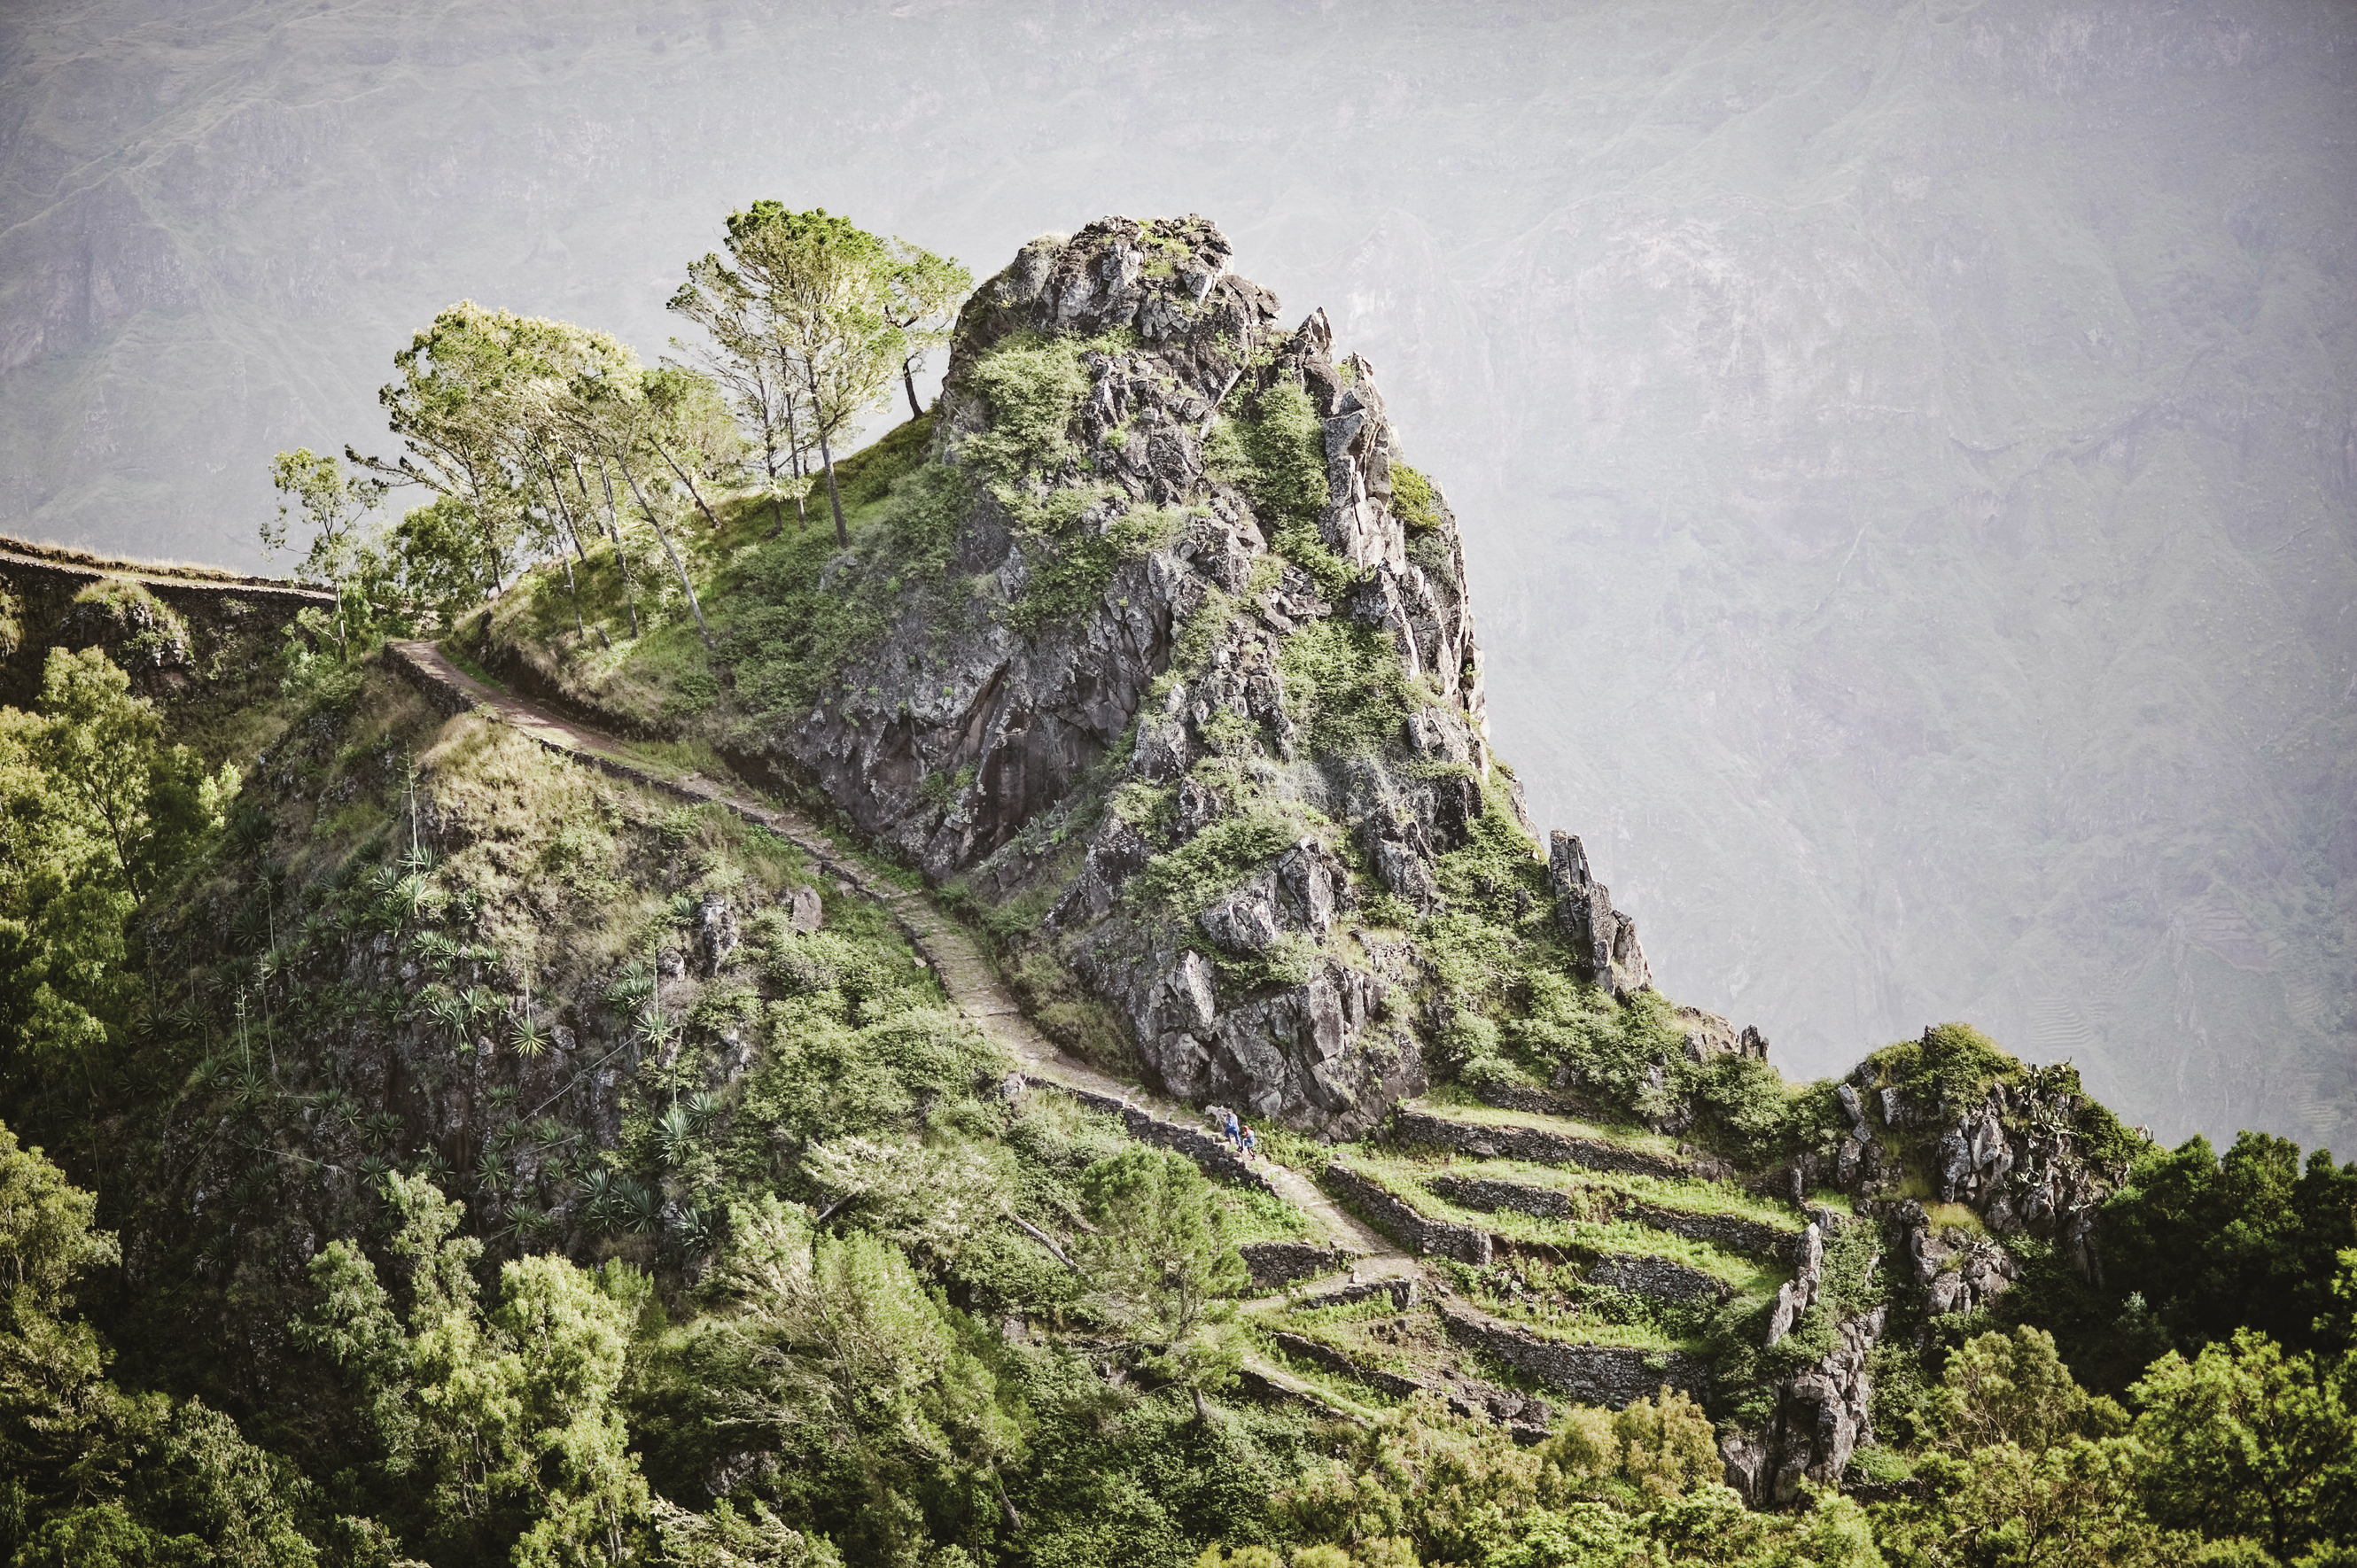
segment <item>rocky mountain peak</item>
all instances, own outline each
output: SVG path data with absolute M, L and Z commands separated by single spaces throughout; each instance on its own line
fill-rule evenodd
M 1555 910 L 1577 970 L 1620 995 L 1650 983 L 1634 932 L 1577 849 L 1543 865 L 1514 781 L 1491 757 L 1481 668 L 1457 523 L 1438 489 L 1405 463 L 1371 363 L 1355 354 L 1338 361 L 1322 311 L 1285 331 L 1273 294 L 1230 271 L 1231 245 L 1209 220 L 1114 218 L 1028 244 L 963 309 L 931 435 L 930 482 L 945 499 L 950 595 L 909 601 L 897 624 L 774 748 L 868 832 L 899 847 L 936 883 L 961 877 L 989 900 L 1038 906 L 1038 958 L 1067 971 L 1120 1017 L 1149 1072 L 1174 1092 L 1323 1130 L 1352 1131 L 1426 1082 L 1426 1050 L 1459 1024 L 1414 931 L 1462 899 L 1466 876 L 1516 918 Z M 1449 856 L 1501 854 L 1498 865 L 1450 869 Z

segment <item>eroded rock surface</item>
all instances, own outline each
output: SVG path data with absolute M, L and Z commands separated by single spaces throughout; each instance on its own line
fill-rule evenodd
M 1338 363 L 1322 312 L 1285 331 L 1272 294 L 1229 272 L 1230 244 L 1208 220 L 1112 219 L 1028 246 L 964 307 L 934 422 L 932 460 L 972 481 L 950 551 L 952 570 L 974 596 L 960 611 L 917 606 L 787 732 L 771 739 L 771 760 L 815 783 L 860 827 L 900 849 L 935 882 L 961 876 L 991 898 L 1044 897 L 1039 942 L 1121 1016 L 1153 1077 L 1174 1094 L 1316 1130 L 1354 1133 L 1427 1081 L 1424 1046 L 1443 1022 L 1420 1002 L 1422 958 L 1398 928 L 1446 908 L 1441 863 L 1491 811 L 1523 823 L 1521 797 L 1490 757 L 1481 668 L 1455 518 L 1427 484 L 1405 513 L 1394 486 L 1398 443 L 1371 364 L 1353 355 Z M 1650 982 L 1632 925 L 1589 876 L 1575 840 L 1558 872 L 1558 911 L 1593 979 L 1623 994 Z M 1380 734 L 1315 736 L 1321 681 L 1348 682 L 1381 660 L 1402 715 Z M 1105 567 L 1102 592 L 1077 613 L 1045 618 L 1035 607 L 1092 561 Z M 1235 454 L 1271 428 L 1295 445 L 1239 470 Z M 999 406 L 1018 371 L 1044 421 Z M 1290 656 L 1302 638 L 1323 639 L 1324 665 Z M 1051 428 L 1058 386 L 1077 389 L 1060 432 Z

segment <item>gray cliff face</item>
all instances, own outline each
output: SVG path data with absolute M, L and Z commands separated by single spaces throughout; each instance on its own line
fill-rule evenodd
M 959 876 L 994 900 L 1033 892 L 1045 900 L 1041 939 L 1123 1017 L 1148 1068 L 1170 1091 L 1323 1130 L 1363 1128 L 1390 1099 L 1426 1086 L 1415 943 L 1354 917 L 1377 895 L 1424 916 L 1445 904 L 1436 859 L 1462 844 L 1492 802 L 1527 829 L 1518 792 L 1490 757 L 1482 672 L 1456 521 L 1437 496 L 1413 530 L 1394 505 L 1394 435 L 1371 365 L 1354 356 L 1337 366 L 1322 312 L 1283 332 L 1272 294 L 1229 273 L 1230 245 L 1209 221 L 1109 220 L 1027 246 L 963 310 L 934 425 L 934 456 L 978 479 L 952 546 L 953 570 L 974 588 L 976 609 L 956 627 L 917 607 L 839 682 L 839 692 L 775 742 L 780 758 L 938 882 Z M 1317 577 L 1271 548 L 1283 520 L 1207 452 L 1219 420 L 1250 421 L 1297 391 L 1313 417 L 1326 493 L 1310 503 L 1329 569 Z M 1312 696 L 1286 659 L 1288 641 L 1321 622 L 1375 634 L 1371 658 L 1395 660 L 1411 706 L 1395 732 L 1348 748 L 1315 746 L 1303 724 Z M 1075 343 L 1086 387 L 1063 431 L 1060 463 L 995 488 L 979 456 L 1008 425 L 982 367 L 1000 349 Z M 1602 983 L 1622 993 L 1649 983 L 1632 926 L 1589 875 L 1573 839 L 1555 867 L 1562 915 Z M 1083 613 L 1024 630 L 1016 608 L 1085 550 L 1108 550 L 1146 508 L 1175 521 L 1166 542 L 1124 556 Z M 1183 907 L 1132 889 L 1140 871 L 1211 833 L 1222 882 Z M 1304 828 L 1285 842 L 1236 850 L 1242 827 L 1283 819 Z M 1053 535 L 1035 521 L 1061 508 L 1079 521 Z

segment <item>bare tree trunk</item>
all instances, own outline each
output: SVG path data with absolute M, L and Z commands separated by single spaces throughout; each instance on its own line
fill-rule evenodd
M 1208 1419 L 1208 1412 L 1200 1389 L 1197 1387 L 1190 1387 L 1189 1391 L 1196 1420 L 1199 1423 L 1206 1423 Z
M 483 503 L 481 484 L 469 463 L 468 470 L 468 482 L 473 491 L 485 546 L 490 563 L 492 576 L 490 591 L 486 596 L 487 600 L 498 596 L 504 575 L 503 567 L 490 510 Z
M 921 416 L 922 411 L 913 388 L 913 365 L 914 356 L 904 358 L 903 373 L 904 386 L 913 418 Z
M 789 454 L 796 479 L 805 479 L 807 475 L 799 441 L 798 425 L 794 416 L 794 405 L 790 397 L 786 406 L 786 416 L 789 437 Z M 806 499 L 804 494 L 798 493 L 796 497 L 798 532 L 807 527 Z
M 561 483 L 545 456 L 535 448 L 535 455 L 540 460 L 540 465 L 551 486 L 551 494 L 565 533 L 572 540 L 576 553 L 580 549 L 576 530 L 561 492 Z M 565 554 L 564 541 L 560 540 L 558 554 L 565 568 L 571 602 L 576 613 L 577 633 L 586 641 L 587 633 L 572 558 Z
M 784 528 L 781 502 L 777 493 L 776 446 L 774 423 L 765 412 L 763 424 L 763 449 L 765 471 L 770 484 L 773 523 L 769 538 L 781 537 Z
M 992 1470 L 992 1478 L 997 1499 L 1010 1530 L 1019 1532 L 1024 1529 L 1024 1521 L 1007 1496 L 1001 1476 L 994 1464 Z
M 618 453 L 616 460 L 642 511 L 654 530 L 682 582 L 701 635 L 709 651 L 713 646 L 713 639 L 690 577 L 653 510 L 643 494 L 627 463 Z
M 1075 1273 L 1082 1273 L 1079 1267 L 1048 1234 L 1010 1211 L 1006 1215 L 1012 1222 L 1043 1247 L 1062 1265 Z
M 639 637 L 641 630 L 627 565 L 626 555 L 619 534 L 614 498 L 602 451 L 595 455 L 606 499 L 608 529 L 615 549 L 618 570 L 624 591 L 632 639 Z
M 706 519 L 709 525 L 717 532 L 720 527 L 716 517 L 705 501 L 691 478 L 661 444 L 650 437 L 650 444 L 687 488 L 698 509 Z
M 839 546 L 847 548 L 849 541 L 828 438 L 823 428 L 818 433 L 831 509 Z

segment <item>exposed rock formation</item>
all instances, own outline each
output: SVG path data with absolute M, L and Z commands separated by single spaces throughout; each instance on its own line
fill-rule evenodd
M 1755 1026 L 1747 1026 L 1739 1031 L 1725 1017 L 1686 1004 L 1675 1007 L 1674 1015 L 1684 1031 L 1684 1047 L 1689 1058 L 1699 1063 L 1713 1057 L 1728 1056 L 1760 1061 L 1768 1059 L 1768 1042 Z
M 1558 831 L 1551 835 L 1549 867 L 1556 896 L 1556 915 L 1575 950 L 1595 979 L 1619 996 L 1651 986 L 1651 971 L 1639 945 L 1633 920 L 1612 908 L 1608 888 L 1593 878 L 1581 841 L 1575 835 Z
M 1030 244 L 963 309 L 934 421 L 932 459 L 970 481 L 950 568 L 976 596 L 948 628 L 938 607 L 915 605 L 813 710 L 768 741 L 770 762 L 815 783 L 862 829 L 898 847 L 936 881 L 960 875 L 994 899 L 1046 889 L 1042 940 L 1126 1021 L 1151 1071 L 1170 1092 L 1319 1130 L 1361 1131 L 1393 1098 L 1425 1088 L 1424 1043 L 1444 1020 L 1420 1003 L 1422 959 L 1394 927 L 1446 905 L 1440 863 L 1492 808 L 1521 821 L 1520 795 L 1491 767 L 1480 665 L 1454 516 L 1425 486 L 1411 517 L 1394 504 L 1396 436 L 1366 360 L 1336 362 L 1322 313 L 1284 332 L 1270 293 L 1229 273 L 1230 245 L 1209 221 L 1112 219 Z M 1569 839 L 1557 847 L 1559 913 L 1598 983 L 1622 993 L 1649 983 L 1634 934 Z M 1396 725 L 1341 745 L 1311 741 L 1322 680 L 1355 680 L 1373 663 L 1395 664 Z M 1092 559 L 1105 564 L 1103 591 L 1076 614 L 1044 618 L 1025 607 Z M 1009 366 L 1023 368 L 1049 413 L 1010 459 Z M 1279 485 L 1259 456 L 1241 471 L 1236 433 L 1283 427 Z M 1290 658 L 1297 639 L 1316 633 L 1353 666 L 1335 677 Z M 1189 855 L 1185 887 L 1135 891 L 1151 864 Z M 1076 392 L 1060 430 L 1052 429 L 1058 386 Z M 1066 354 L 1068 381 L 1035 369 Z
M 1732 1434 L 1720 1442 L 1728 1484 L 1756 1506 L 1792 1502 L 1804 1478 L 1825 1487 L 1838 1484 L 1857 1446 L 1873 1440 L 1870 1410 L 1872 1392 L 1866 1362 L 1885 1325 L 1885 1309 L 1878 1308 L 1840 1323 L 1835 1350 L 1779 1386 L 1775 1412 L 1763 1432 L 1756 1435 Z

